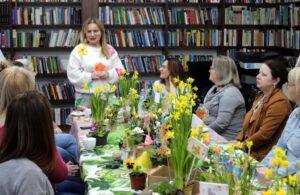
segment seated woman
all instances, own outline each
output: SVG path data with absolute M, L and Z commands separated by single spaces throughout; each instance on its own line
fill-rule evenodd
M 236 137 L 240 130 L 242 126 L 243 118 L 246 112 L 245 107 L 245 103 L 242 95 L 238 88 L 240 87 L 240 81 L 236 65 L 234 61 L 230 57 L 222 56 L 216 56 L 213 60 L 210 70 L 209 69 L 210 75 L 209 79 L 214 83 L 214 86 L 209 90 L 204 99 L 203 105 L 207 109 L 209 114 L 207 119 L 204 120 L 205 124 L 214 130 L 219 134 L 228 140 L 232 140 Z
M 2 147 L 4 127 L 3 127 L 6 116 L 7 107 L 14 97 L 18 95 L 27 91 L 34 90 L 35 86 L 34 78 L 31 72 L 19 67 L 14 66 L 4 69 L 0 74 L 0 146 Z M 53 170 L 47 174 L 50 181 L 54 183 L 63 181 L 67 178 L 68 174 L 68 170 L 67 166 L 61 157 L 59 153 L 56 153 L 55 166 Z
M 176 78 L 180 80 L 184 80 L 184 76 L 183 67 L 180 61 L 176 58 L 167 58 L 163 63 L 160 69 L 160 80 L 155 81 L 154 84 L 164 86 L 164 90 L 163 94 L 166 95 L 167 93 L 171 93 L 175 95 L 177 91 L 177 85 L 174 80 Z
M 254 101 L 251 109 L 246 115 L 243 124 L 242 131 L 237 135 L 237 140 L 243 142 L 248 141 L 252 141 L 253 145 L 251 148 L 251 156 L 257 160 L 260 161 L 266 156 L 271 149 L 277 142 L 281 134 L 291 110 L 291 106 L 288 99 L 281 90 L 282 85 L 286 82 L 287 78 L 286 61 L 283 59 L 273 59 L 267 61 L 262 65 L 256 78 L 257 86 L 261 91 L 257 95 Z
M 300 160 L 300 111 L 298 106 L 291 114 L 286 124 L 282 134 L 280 138 L 275 146 L 280 147 L 286 152 L 287 160 L 289 161 L 288 174 L 285 169 L 279 168 L 277 172 L 281 175 L 292 174 L 296 172 L 296 162 Z M 289 96 L 293 102 L 296 102 L 299 107 L 300 103 L 300 68 L 296 67 L 289 72 L 288 79 L 288 84 Z M 274 147 L 262 161 L 263 165 L 267 167 L 270 163 L 274 156 Z
M 56 133 L 57 132 L 62 132 L 56 124 L 54 124 L 55 130 L 55 138 L 56 146 L 62 157 L 65 162 L 71 162 L 77 164 L 78 162 L 78 151 L 77 142 L 74 136 L 70 135 L 71 134 L 60 133 Z M 23 59 L 18 59 L 14 61 L 6 61 L 7 67 L 14 66 L 16 66 L 24 68 L 29 71 L 35 76 L 37 72 L 34 72 L 34 68 L 33 65 L 30 60 L 29 60 L 25 58 L 21 58 Z
M 1 194 L 54 194 L 50 183 L 45 175 L 51 175 L 56 165 L 56 152 L 52 122 L 51 117 L 50 105 L 45 97 L 37 92 L 25 92 L 27 93 L 16 96 L 11 102 L 7 109 L 6 119 L 5 119 L 3 140 L 0 149 L 0 176 L 1 180 L 0 184 L 1 190 Z

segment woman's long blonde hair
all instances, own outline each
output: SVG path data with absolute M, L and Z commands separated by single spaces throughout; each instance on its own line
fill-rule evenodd
M 100 23 L 98 19 L 93 17 L 89 18 L 83 23 L 81 34 L 81 42 L 87 44 L 88 44 L 87 37 L 86 39 L 86 34 L 88 29 L 88 25 L 91 24 L 96 24 L 98 27 L 101 33 L 100 43 L 102 51 L 102 52 L 106 58 L 108 58 L 110 57 L 108 51 L 108 47 L 106 41 L 106 37 L 104 25 Z
M 23 93 L 30 90 L 34 90 L 35 88 L 35 83 L 33 74 L 29 71 L 25 69 L 20 67 L 19 67 L 14 66 L 7 68 L 0 72 L 0 126 L 2 126 L 4 122 L 7 108 L 12 99 L 19 94 Z

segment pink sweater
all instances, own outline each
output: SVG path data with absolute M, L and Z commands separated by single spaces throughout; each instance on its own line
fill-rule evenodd
M 58 151 L 56 151 L 55 159 L 56 161 L 55 166 L 52 172 L 49 174 L 47 176 L 52 183 L 56 183 L 64 181 L 67 177 L 68 176 L 68 172 L 67 165 L 66 165 Z M 0 127 L 0 145 L 1 145 L 4 134 L 4 127 Z

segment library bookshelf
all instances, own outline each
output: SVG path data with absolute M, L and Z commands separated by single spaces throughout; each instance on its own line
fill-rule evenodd
M 285 55 L 299 56 L 300 52 L 300 0 L 278 0 L 189 0 L 130 0 L 7 0 L 0 0 L 0 10 L 6 10 L 2 13 L 0 22 L 1 32 L 1 50 L 12 59 L 20 52 L 26 51 L 51 53 L 58 52 L 69 54 L 72 49 L 79 41 L 79 34 L 82 22 L 89 16 L 97 17 L 105 26 L 108 43 L 115 47 L 119 53 L 126 69 L 131 72 L 137 69 L 144 76 L 157 76 L 159 68 L 165 56 L 175 55 L 180 57 L 185 65 L 186 61 L 211 60 L 211 55 L 205 55 L 206 51 L 211 51 L 217 54 L 230 54 L 234 51 L 275 51 Z M 52 97 L 63 97 L 63 92 L 54 92 L 63 87 L 59 84 L 67 84 L 66 72 L 48 70 L 46 66 L 55 66 L 42 59 L 39 64 L 43 71 L 37 75 L 38 84 L 42 83 L 41 90 L 49 89 L 55 94 L 48 96 L 54 106 L 71 108 L 74 104 L 74 96 L 61 99 Z

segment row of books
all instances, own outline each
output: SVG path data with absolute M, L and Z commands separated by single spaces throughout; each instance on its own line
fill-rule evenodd
M 12 1 L 21 2 L 66 2 L 70 3 L 75 2 L 81 2 L 81 0 L 14 0 Z
M 7 48 L 11 47 L 11 43 L 10 40 L 11 34 L 9 29 L 5 29 L 7 30 L 0 30 L 0 44 L 1 48 Z
M 9 4 L 0 4 L 0 25 L 10 24 L 8 23 L 10 22 L 9 19 L 10 18 L 9 15 L 10 15 L 9 10 Z
M 121 60 L 126 70 L 126 71 L 131 72 L 137 71 L 141 73 L 153 73 L 158 72 L 164 59 L 164 56 L 162 55 L 150 56 L 135 56 L 127 55 L 129 56 L 124 56 Z
M 169 0 L 169 2 L 174 3 L 196 3 L 199 1 L 197 0 Z
M 79 42 L 80 37 L 80 33 L 78 30 L 70 29 L 68 30 L 59 30 L 48 32 L 45 30 L 36 30 L 32 32 L 29 32 L 13 30 L 13 46 L 16 47 L 72 47 L 76 46 Z
M 273 29 L 275 30 L 268 30 L 264 31 L 260 30 L 243 30 L 242 33 L 242 46 L 249 47 L 247 46 L 262 47 L 271 47 L 275 46 L 289 48 L 296 49 L 300 49 L 300 31 L 286 30 L 277 30 Z
M 226 0 L 226 3 L 250 3 L 248 4 L 253 3 L 279 3 L 282 1 L 280 0 Z
M 144 25 L 149 25 L 154 24 L 156 25 L 165 24 L 165 17 L 163 9 L 158 7 L 146 7 L 142 8 L 116 7 L 104 6 L 106 7 L 99 7 L 99 20 L 104 24 L 129 25 L 133 25 L 137 24 Z
M 178 8 L 176 9 L 169 9 L 168 12 L 169 23 L 172 24 L 204 24 L 217 25 L 219 22 L 219 12 L 218 8 L 211 8 L 205 9 L 207 8 L 203 8 L 199 10 L 195 8 Z
M 112 45 L 118 47 L 146 47 L 165 46 L 165 41 L 163 33 L 163 31 L 159 30 L 109 30 L 111 31 L 106 31 L 107 38 L 107 42 Z
M 19 7 L 15 6 L 12 10 L 12 23 L 15 25 L 62 25 L 81 24 L 81 8 L 73 7 L 57 7 L 53 8 L 33 7 Z
M 166 1 L 164 0 L 99 0 L 99 2 L 104 3 L 162 3 Z
M 67 118 L 71 112 L 72 112 L 73 108 L 52 108 L 52 117 L 54 121 L 57 125 L 67 125 Z
M 220 0 L 99 0 L 100 3 L 165 3 L 166 1 L 172 3 L 204 3 L 220 3 Z
M 73 85 L 69 83 L 38 83 L 36 86 L 38 91 L 42 92 L 49 100 L 68 100 L 76 98 L 74 97 L 75 91 Z
M 39 74 L 52 74 L 63 73 L 64 71 L 62 64 L 58 56 L 28 56 L 27 59 L 28 59 L 32 62 L 34 69 L 35 72 Z
M 232 6 L 225 9 L 225 24 L 233 24 L 254 25 L 289 25 L 290 17 L 290 11 L 288 6 L 280 6 L 280 8 L 279 9 L 275 8 L 250 8 L 246 6 Z
M 169 31 L 168 34 L 168 46 L 183 47 L 192 47 L 197 46 L 195 47 L 206 46 L 220 46 L 221 42 L 221 37 L 222 31 L 220 30 L 209 30 L 203 29 L 195 30 L 191 30 L 183 29 L 185 30 L 175 29 L 177 30 Z

